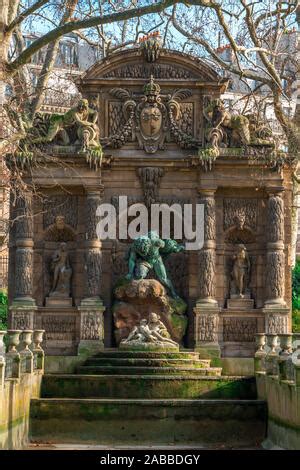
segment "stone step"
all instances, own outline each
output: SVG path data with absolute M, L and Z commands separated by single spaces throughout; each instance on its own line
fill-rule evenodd
M 128 366 L 80 366 L 77 370 L 78 374 L 99 375 L 104 375 L 108 374 L 117 375 L 125 374 L 130 375 L 143 375 L 148 374 L 171 375 L 185 375 L 216 376 L 220 376 L 222 372 L 222 368 L 198 368 L 193 366 L 189 367 L 150 367 Z
M 30 416 L 30 440 L 57 443 L 86 443 L 108 445 L 161 444 L 201 444 L 207 446 L 219 444 L 224 446 L 229 445 L 252 446 L 264 440 L 266 428 L 266 405 L 264 401 L 252 400 L 160 399 L 135 400 L 123 399 L 53 399 L 31 399 Z
M 92 357 L 105 358 L 139 358 L 152 359 L 150 358 L 157 359 L 190 359 L 195 360 L 199 359 L 199 353 L 192 351 L 185 350 L 174 352 L 138 351 L 122 351 L 118 349 L 105 349 Z
M 210 360 L 206 360 L 179 358 L 172 359 L 170 358 L 166 359 L 158 358 L 141 358 L 131 357 L 127 358 L 111 357 L 90 357 L 84 364 L 84 366 L 129 366 L 152 367 L 161 367 L 184 366 L 189 366 L 199 368 L 210 368 Z
M 202 398 L 235 399 L 249 399 L 256 398 L 256 385 L 254 377 L 213 376 L 165 375 L 83 375 L 75 374 L 69 375 L 53 374 L 43 375 L 42 386 L 42 397 L 49 398 L 124 398 L 150 399 L 159 398 L 165 399 L 172 398 Z

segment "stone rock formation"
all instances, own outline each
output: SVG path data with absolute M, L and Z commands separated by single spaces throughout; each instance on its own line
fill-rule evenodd
M 116 287 L 114 292 L 116 300 L 113 306 L 113 311 L 115 326 L 115 336 L 117 344 L 122 340 L 127 338 L 134 328 L 139 324 L 142 319 L 148 320 L 150 313 L 157 313 L 165 326 L 172 339 L 176 342 L 180 343 L 185 333 L 187 325 L 187 317 L 184 315 L 187 307 L 185 303 L 182 299 L 174 299 L 168 296 L 165 289 L 160 282 L 154 279 L 147 279 L 133 280 L 121 279 Z

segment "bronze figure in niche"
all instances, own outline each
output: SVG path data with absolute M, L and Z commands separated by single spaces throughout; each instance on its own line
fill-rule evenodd
M 51 266 L 51 270 L 53 274 L 53 281 L 50 296 L 56 296 L 67 297 L 70 295 L 71 285 L 71 281 L 72 269 L 70 265 L 69 259 L 69 255 L 67 251 L 67 247 L 66 243 L 62 242 L 59 246 L 58 250 L 56 250 L 52 257 Z

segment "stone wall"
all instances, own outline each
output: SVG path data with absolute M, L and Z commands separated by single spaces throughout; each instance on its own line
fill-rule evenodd
M 268 419 L 267 438 L 263 445 L 265 448 L 276 449 L 300 450 L 300 358 L 300 346 L 299 335 L 266 335 L 267 342 L 264 346 L 265 334 L 257 335 L 259 348 L 255 355 L 255 369 L 258 398 L 266 400 L 268 408 Z
M 12 450 L 24 448 L 28 443 L 30 398 L 39 398 L 44 364 L 44 353 L 38 343 L 31 345 L 31 340 L 32 332 L 23 332 L 21 336 L 21 342 L 17 345 L 18 339 L 20 336 L 20 331 L 8 330 L 8 352 L 4 353 L 2 340 L 3 334 L 0 330 L 0 449 L 5 449 Z M 26 345 L 31 347 L 31 349 L 26 349 Z

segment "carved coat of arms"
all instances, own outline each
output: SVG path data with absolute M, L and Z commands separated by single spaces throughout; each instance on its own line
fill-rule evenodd
M 155 82 L 152 74 L 150 80 L 144 87 L 142 95 L 133 95 L 127 90 L 120 88 L 113 88 L 110 92 L 111 95 L 123 101 L 122 109 L 125 120 L 125 125 L 114 135 L 108 137 L 108 144 L 117 147 L 121 146 L 128 141 L 133 141 L 137 139 L 140 149 L 142 149 L 147 153 L 154 153 L 159 149 L 164 149 L 164 145 L 168 131 L 173 136 L 175 141 L 183 148 L 189 148 L 198 144 L 193 137 L 183 132 L 179 127 L 176 122 L 180 117 L 181 113 L 180 106 L 181 101 L 191 96 L 191 91 L 186 89 L 178 90 L 171 95 L 161 95 L 160 86 Z

